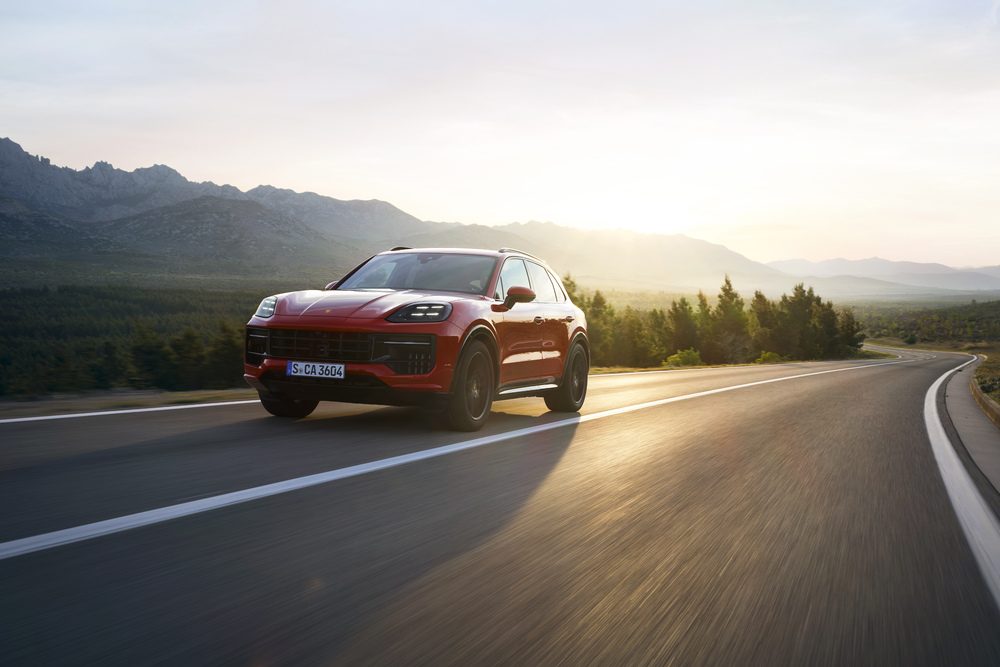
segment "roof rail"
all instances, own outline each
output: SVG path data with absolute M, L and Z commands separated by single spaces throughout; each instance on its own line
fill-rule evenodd
M 390 251 L 408 250 L 412 249 L 411 247 L 401 246 L 391 247 Z
M 498 252 L 503 253 L 516 253 L 531 257 L 540 261 L 544 261 L 537 256 L 527 252 L 513 248 L 503 247 L 505 248 L 500 248 Z

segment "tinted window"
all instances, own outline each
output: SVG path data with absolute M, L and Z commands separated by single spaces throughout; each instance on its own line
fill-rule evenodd
M 531 287 L 536 293 L 536 301 L 551 303 L 556 301 L 556 293 L 547 271 L 539 265 L 532 262 L 526 262 L 528 273 L 531 283 Z
M 498 292 L 495 298 L 500 299 L 505 298 L 508 289 L 513 286 L 530 287 L 530 284 L 523 260 L 511 258 L 507 260 L 503 266 L 498 283 Z
M 497 260 L 491 256 L 442 253 L 394 253 L 375 257 L 338 285 L 337 289 L 380 289 L 399 290 L 408 289 L 484 294 Z

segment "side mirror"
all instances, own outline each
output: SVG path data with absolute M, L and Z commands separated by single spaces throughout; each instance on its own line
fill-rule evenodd
M 525 303 L 533 301 L 536 297 L 535 292 L 527 287 L 517 286 L 513 286 L 508 289 L 506 297 L 503 305 L 508 310 L 513 307 L 516 303 Z

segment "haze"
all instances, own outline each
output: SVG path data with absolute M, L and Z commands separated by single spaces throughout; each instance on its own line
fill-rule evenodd
M 58 164 L 83 167 L 101 158 L 127 170 L 159 161 L 191 177 L 249 188 L 262 182 L 344 198 L 382 198 L 423 219 L 493 224 L 534 219 L 587 227 L 623 227 L 667 233 L 681 232 L 724 244 L 757 260 L 872 256 L 970 266 L 1000 262 L 1000 2 L 942 2 L 738 3 L 440 3 L 115 3 L 3 3 L 0 7 L 0 132 Z

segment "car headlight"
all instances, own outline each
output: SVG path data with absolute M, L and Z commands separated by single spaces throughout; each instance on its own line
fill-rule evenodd
M 446 320 L 450 316 L 452 309 L 451 304 L 445 303 L 417 303 L 401 308 L 386 318 L 389 322 L 438 322 Z
M 278 296 L 270 296 L 262 300 L 255 314 L 256 317 L 265 318 L 269 318 L 274 314 Z

